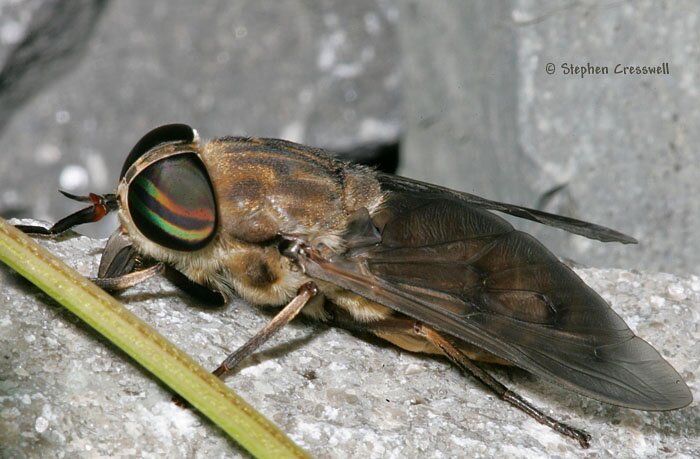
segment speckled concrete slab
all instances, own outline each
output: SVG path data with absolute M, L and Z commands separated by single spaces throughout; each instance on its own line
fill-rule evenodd
M 700 453 L 700 410 L 697 401 L 682 410 L 665 413 L 640 412 L 607 405 L 567 391 L 515 369 L 494 369 L 495 375 L 538 406 L 593 435 L 592 447 L 586 451 L 505 405 L 444 360 L 411 354 L 314 323 L 294 322 L 262 350 L 251 357 L 227 383 L 316 457 L 698 457 Z M 0 457 L 245 457 L 245 453 L 200 415 L 173 405 L 168 391 L 126 357 L 8 268 L 1 266 L 0 279 Z M 679 371 L 697 397 L 700 344 L 700 277 L 579 268 L 578 273 L 620 313 L 635 332 L 653 344 Z M 215 367 L 225 355 L 241 344 L 269 319 L 269 313 L 237 301 L 222 309 L 205 309 L 180 293 L 165 280 L 158 277 L 119 296 L 126 306 L 210 369 Z M 99 253 L 104 242 L 74 235 L 56 242 L 43 239 L 41 243 L 87 276 L 96 272 Z

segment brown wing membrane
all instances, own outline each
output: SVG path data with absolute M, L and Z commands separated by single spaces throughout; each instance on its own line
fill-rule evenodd
M 456 191 L 403 177 L 384 174 L 379 174 L 380 181 L 391 186 L 394 190 L 412 193 L 428 192 L 433 193 L 440 192 L 447 196 L 451 196 L 465 203 L 489 210 L 493 210 L 561 229 L 579 235 L 604 242 L 619 242 L 625 244 L 635 244 L 639 241 L 632 237 L 609 228 L 591 223 L 516 205 L 489 200 L 476 195 Z
M 380 236 L 371 242 L 362 231 L 362 245 L 354 241 L 353 234 L 347 234 L 350 251 L 326 260 L 316 257 L 301 259 L 309 275 L 339 285 L 486 350 L 535 374 L 560 382 L 581 393 L 612 404 L 647 410 L 669 410 L 687 405 L 693 399 L 681 377 L 648 343 L 636 336 L 602 298 L 534 238 L 513 228 L 504 220 L 442 189 L 428 188 L 415 193 L 401 185 L 394 187 L 385 177 L 383 187 L 388 192 L 384 208 L 370 217 Z

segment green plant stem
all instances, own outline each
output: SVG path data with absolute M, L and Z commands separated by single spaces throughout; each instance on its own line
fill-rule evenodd
M 253 455 L 263 458 L 308 457 L 303 451 L 269 421 L 227 387 L 216 377 L 201 367 L 188 356 L 125 308 L 117 301 L 0 217 L 0 260 L 29 280 L 121 349 L 211 420 Z

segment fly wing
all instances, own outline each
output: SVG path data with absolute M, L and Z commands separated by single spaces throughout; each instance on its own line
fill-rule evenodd
M 347 236 L 349 251 L 329 258 L 309 256 L 301 260 L 308 275 L 343 287 L 481 348 L 535 374 L 563 383 L 575 391 L 609 403 L 643 410 L 670 410 L 689 404 L 693 397 L 679 375 L 648 343 L 636 336 L 604 300 L 532 236 L 516 230 L 502 218 L 438 188 L 428 188 L 416 193 L 401 186 L 395 187 L 384 176 L 385 205 L 371 216 L 365 211 L 366 224 L 354 222 Z
M 394 190 L 412 193 L 441 193 L 477 207 L 489 210 L 493 210 L 561 229 L 579 235 L 604 242 L 619 242 L 625 244 L 635 244 L 639 241 L 632 237 L 612 229 L 588 222 L 521 206 L 489 200 L 476 195 L 456 191 L 403 177 L 386 174 L 379 174 L 380 181 Z

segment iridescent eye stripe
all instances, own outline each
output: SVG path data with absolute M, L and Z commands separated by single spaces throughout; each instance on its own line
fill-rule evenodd
M 133 199 L 132 204 L 137 212 L 152 222 L 156 226 L 161 228 L 168 234 L 183 241 L 192 241 L 196 242 L 204 240 L 212 233 L 215 222 L 214 215 L 207 209 L 200 208 L 189 211 L 185 208 L 174 204 L 170 199 L 163 195 L 154 184 L 143 176 L 138 176 L 131 185 L 136 186 L 143 192 L 133 192 L 131 195 Z
M 161 191 L 158 188 L 153 182 L 143 176 L 139 176 L 135 181 L 138 185 L 142 189 L 162 207 L 166 209 L 173 214 L 190 219 L 199 220 L 211 223 L 214 223 L 214 216 L 210 209 L 201 207 L 199 208 L 186 208 L 177 204 Z
M 216 197 L 204 164 L 195 154 L 185 153 L 155 161 L 146 167 L 131 180 L 128 190 L 128 204 L 132 221 L 146 238 L 155 243 L 174 250 L 187 251 L 197 250 L 206 246 L 216 234 L 217 220 Z

